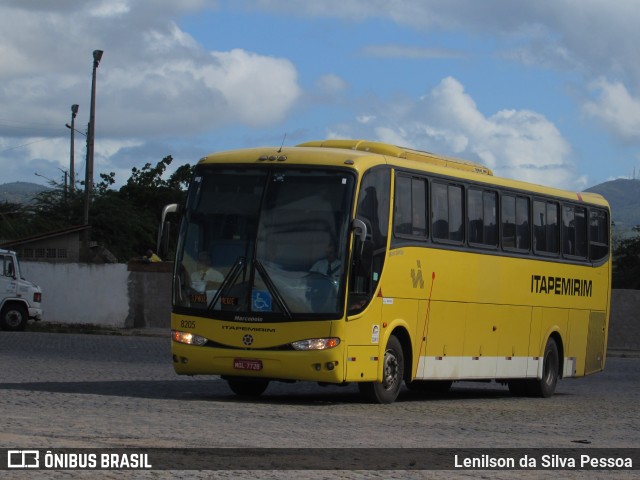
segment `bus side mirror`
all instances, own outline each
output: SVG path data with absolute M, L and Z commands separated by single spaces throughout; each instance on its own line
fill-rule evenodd
M 367 227 L 364 221 L 357 218 L 352 221 L 352 228 L 356 236 L 356 251 L 359 257 L 362 253 L 367 236 Z
M 165 219 L 169 213 L 180 213 L 180 206 L 177 204 L 169 204 L 164 207 L 162 211 L 157 240 L 157 246 L 156 251 L 161 258 L 165 258 L 167 255 L 169 246 L 170 230 L 170 223 Z
M 355 271 L 360 275 L 364 274 L 370 268 L 372 260 L 372 252 L 373 246 L 371 240 L 367 239 L 369 232 L 366 224 L 363 220 L 355 218 L 352 223 L 352 228 L 355 234 L 354 255 L 354 261 Z

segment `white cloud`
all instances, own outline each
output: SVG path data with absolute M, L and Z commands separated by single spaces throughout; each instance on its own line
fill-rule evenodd
M 340 93 L 348 89 L 348 85 L 346 81 L 339 76 L 335 74 L 325 74 L 318 79 L 316 83 L 317 87 L 319 91 L 328 94 L 333 94 Z
M 459 81 L 451 77 L 447 77 L 428 93 L 415 102 L 412 109 L 397 109 L 395 115 L 361 114 L 372 120 L 366 123 L 360 122 L 360 128 L 338 126 L 332 127 L 331 136 L 335 138 L 350 136 L 367 138 L 372 136 L 380 141 L 480 162 L 493 169 L 495 175 L 551 186 L 579 189 L 584 187 L 585 178 L 577 180 L 571 158 L 571 148 L 554 124 L 539 113 L 526 110 L 503 110 L 488 116 L 484 115 Z M 383 104 L 377 108 L 388 113 L 394 110 L 388 106 Z
M 376 117 L 372 115 L 361 115 L 356 117 L 356 121 L 359 123 L 364 124 L 372 123 L 371 122 L 376 120 Z
M 63 163 L 68 154 L 68 131 L 63 125 L 70 120 L 70 105 L 81 105 L 75 127 L 84 132 L 88 121 L 91 84 L 92 52 L 95 48 L 105 50 L 97 72 L 96 122 L 96 156 L 107 141 L 110 147 L 104 149 L 105 164 L 119 149 L 128 149 L 135 138 L 150 137 L 169 139 L 208 133 L 222 126 L 241 125 L 251 127 L 268 126 L 283 120 L 302 94 L 296 68 L 289 60 L 238 49 L 226 51 L 208 51 L 175 23 L 172 19 L 216 4 L 199 0 L 173 1 L 167 0 L 101 0 L 97 2 L 27 2 L 11 1 L 0 6 L 0 102 L 3 106 L 0 116 L 0 139 L 4 137 L 8 145 L 27 143 L 42 136 L 56 137 L 67 149 L 59 148 L 52 143 L 48 154 L 26 148 L 10 153 L 26 169 L 34 155 L 60 159 L 54 163 Z M 8 128 L 9 120 L 31 128 Z M 141 161 L 132 157 L 130 164 Z
M 585 102 L 583 107 L 586 114 L 600 121 L 617 136 L 626 141 L 640 141 L 640 98 L 632 96 L 624 85 L 619 82 L 611 82 L 602 78 L 590 84 L 590 89 L 595 98 Z
M 459 58 L 465 56 L 460 52 L 444 49 L 430 48 L 404 45 L 369 45 L 362 50 L 363 55 L 380 58 L 402 58 L 425 59 Z
M 630 126 L 614 115 L 592 113 L 594 106 L 603 106 L 608 113 L 619 109 L 635 118 L 635 114 L 615 103 L 617 99 L 604 97 L 615 94 L 621 99 L 624 94 L 611 91 L 619 87 L 625 88 L 628 99 L 633 105 L 640 103 L 640 62 L 636 61 L 640 40 L 640 11 L 637 0 L 563 0 L 552 2 L 517 2 L 506 0 L 452 0 L 445 2 L 438 0 L 327 0 L 320 2 L 302 2 L 295 0 L 252 0 L 253 4 L 259 8 L 313 17 L 321 16 L 342 18 L 346 21 L 365 21 L 369 19 L 386 19 L 419 31 L 457 31 L 491 40 L 495 47 L 494 56 L 530 67 L 551 70 L 571 75 L 578 89 L 603 75 L 612 80 L 599 102 L 588 102 L 583 108 L 606 125 L 608 130 L 616 137 L 639 143 L 640 135 L 629 134 Z M 439 51 L 417 46 L 404 46 L 385 45 L 368 47 L 364 53 L 385 57 L 420 57 L 437 56 Z
M 227 120 L 234 119 L 251 126 L 266 126 L 282 120 L 287 111 L 301 94 L 301 90 L 297 83 L 297 70 L 288 60 L 262 56 L 238 49 L 227 52 L 212 52 L 212 57 L 216 60 L 216 64 L 209 67 L 202 79 L 210 89 L 220 89 L 229 108 L 219 113 L 227 116 Z M 263 73 L 269 71 L 269 76 Z
M 93 3 L 90 7 L 90 14 L 97 17 L 112 17 L 124 15 L 130 11 L 130 6 L 126 0 L 107 0 Z
M 281 120 L 301 94 L 296 69 L 290 61 L 241 50 L 207 52 L 190 36 L 181 30 L 168 18 L 158 18 L 156 11 L 145 24 L 140 17 L 137 3 L 130 0 L 101 1 L 96 7 L 101 12 L 99 18 L 89 18 L 95 11 L 50 12 L 45 17 L 30 11 L 0 8 L 0 44 L 8 55 L 0 57 L 0 76 L 3 80 L 0 98 L 4 108 L 2 115 L 11 118 L 54 121 L 72 103 L 80 104 L 80 117 L 88 112 L 88 98 L 90 90 L 91 49 L 84 45 L 93 45 L 105 51 L 98 70 L 97 105 L 101 114 L 97 121 L 103 135 L 132 135 L 153 133 L 161 135 L 208 131 L 222 124 L 239 123 L 251 126 L 262 126 Z M 17 21 L 23 31 L 16 40 L 11 34 L 17 32 L 11 25 Z M 18 40 L 30 35 L 32 39 L 23 46 Z M 65 32 L 68 28 L 74 31 L 69 42 Z M 109 20 L 114 15 L 118 17 L 117 23 Z M 16 63 L 22 67 L 15 69 L 12 65 Z

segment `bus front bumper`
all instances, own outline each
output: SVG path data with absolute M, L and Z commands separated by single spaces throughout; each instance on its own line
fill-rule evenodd
M 280 351 L 229 349 L 204 346 L 188 345 L 172 341 L 172 349 L 173 363 L 176 373 L 183 375 L 219 375 L 241 377 L 263 378 L 277 380 L 292 380 L 334 383 L 341 383 L 345 380 L 344 353 L 342 345 L 326 350 L 300 351 Z

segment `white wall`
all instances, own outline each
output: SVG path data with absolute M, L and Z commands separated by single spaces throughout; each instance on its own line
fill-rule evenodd
M 21 262 L 22 276 L 40 286 L 43 292 L 42 308 L 44 312 L 43 321 L 71 324 L 91 324 L 124 328 L 129 312 L 129 299 L 128 288 L 129 274 L 126 264 L 97 264 Z

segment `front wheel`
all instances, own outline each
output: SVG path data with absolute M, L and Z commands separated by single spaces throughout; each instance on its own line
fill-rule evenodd
M 388 342 L 385 350 L 382 382 L 366 382 L 358 384 L 361 395 L 368 402 L 373 403 L 386 404 L 393 403 L 398 396 L 404 377 L 404 354 L 399 340 L 395 336 L 391 336 Z
M 25 329 L 28 319 L 28 313 L 25 307 L 19 304 L 10 304 L 5 306 L 0 314 L 0 325 L 4 331 L 21 331 Z

